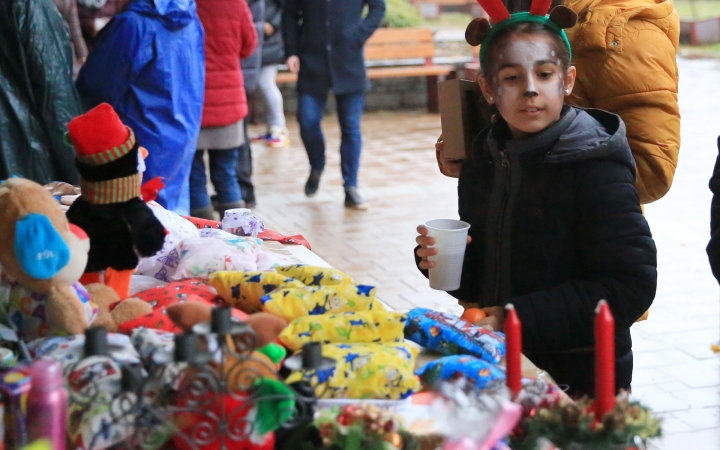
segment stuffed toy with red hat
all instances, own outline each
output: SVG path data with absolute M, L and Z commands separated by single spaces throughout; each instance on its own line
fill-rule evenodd
M 164 227 L 143 200 L 141 192 L 142 174 L 144 170 L 143 152 L 132 130 L 124 125 L 111 105 L 102 103 L 85 114 L 74 118 L 68 125 L 68 136 L 76 152 L 76 164 L 81 176 L 81 195 L 67 211 L 68 221 L 84 229 L 90 239 L 90 252 L 85 274 L 96 274 L 104 271 L 104 283 L 114 288 L 122 300 L 128 296 L 131 275 L 139 263 L 139 257 L 149 257 L 155 255 L 163 246 L 166 234 Z M 82 281 L 95 281 L 92 276 Z

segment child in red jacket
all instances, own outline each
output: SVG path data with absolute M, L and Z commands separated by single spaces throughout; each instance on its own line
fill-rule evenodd
M 243 75 L 240 68 L 240 59 L 249 56 L 257 45 L 258 37 L 247 2 L 234 0 L 197 0 L 197 11 L 205 30 L 205 45 L 206 67 L 205 97 L 200 134 L 190 176 L 190 208 L 192 216 L 207 219 L 214 219 L 214 210 L 207 192 L 207 185 L 204 150 L 208 150 L 211 181 L 217 193 L 217 208 L 222 219 L 225 210 L 244 207 L 236 170 L 239 148 L 245 141 L 243 123 L 248 111 Z

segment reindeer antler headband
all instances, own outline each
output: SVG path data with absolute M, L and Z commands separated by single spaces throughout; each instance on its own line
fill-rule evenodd
M 571 46 L 564 30 L 573 27 L 577 21 L 577 14 L 569 8 L 562 6 L 558 6 L 553 9 L 549 16 L 547 16 L 552 0 L 533 0 L 529 12 L 516 13 L 511 15 L 501 0 L 476 0 L 492 20 L 492 27 L 486 18 L 476 18 L 468 26 L 465 33 L 466 41 L 472 46 L 481 45 L 479 59 L 482 67 L 484 61 L 485 51 L 489 43 L 491 43 L 500 31 L 512 25 L 520 23 L 539 23 L 544 25 L 561 37 L 567 48 L 570 56 L 572 56 Z

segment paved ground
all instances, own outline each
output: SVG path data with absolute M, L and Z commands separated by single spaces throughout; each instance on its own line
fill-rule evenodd
M 281 231 L 304 234 L 313 245 L 313 250 L 330 263 L 365 283 L 376 285 L 383 300 L 400 310 L 421 306 L 453 311 L 458 308 L 447 294 L 429 289 L 427 280 L 416 271 L 412 254 L 416 226 L 429 218 L 456 218 L 456 182 L 440 175 L 435 164 L 433 144 L 439 133 L 439 116 L 420 113 L 396 113 L 367 114 L 362 123 L 365 141 L 360 178 L 361 188 L 370 209 L 363 212 L 344 210 L 338 153 L 339 133 L 336 117 L 327 117 L 325 124 L 328 164 L 318 195 L 311 200 L 301 193 L 309 168 L 294 119 L 290 118 L 292 146 L 283 150 L 255 146 L 255 178 L 259 203 L 257 210 Z M 710 195 L 707 186 L 717 152 L 715 141 L 720 131 L 720 98 L 717 94 L 717 81 L 720 77 L 720 61 L 681 60 L 681 102 L 683 117 L 683 145 L 674 187 L 665 199 L 647 207 L 646 213 L 655 237 L 659 254 L 659 287 L 649 320 L 633 327 L 635 357 L 634 394 L 664 416 L 665 437 L 656 447 L 666 449 L 720 449 L 720 358 L 710 352 L 709 345 L 720 337 L 720 301 L 717 284 L 711 276 L 704 251 L 708 236 Z

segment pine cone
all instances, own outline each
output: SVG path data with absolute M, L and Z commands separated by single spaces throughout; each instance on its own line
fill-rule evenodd
M 561 408 L 560 413 L 562 421 L 568 428 L 574 429 L 579 426 L 580 420 L 582 413 L 582 409 L 576 404 L 572 403 L 565 406 Z

